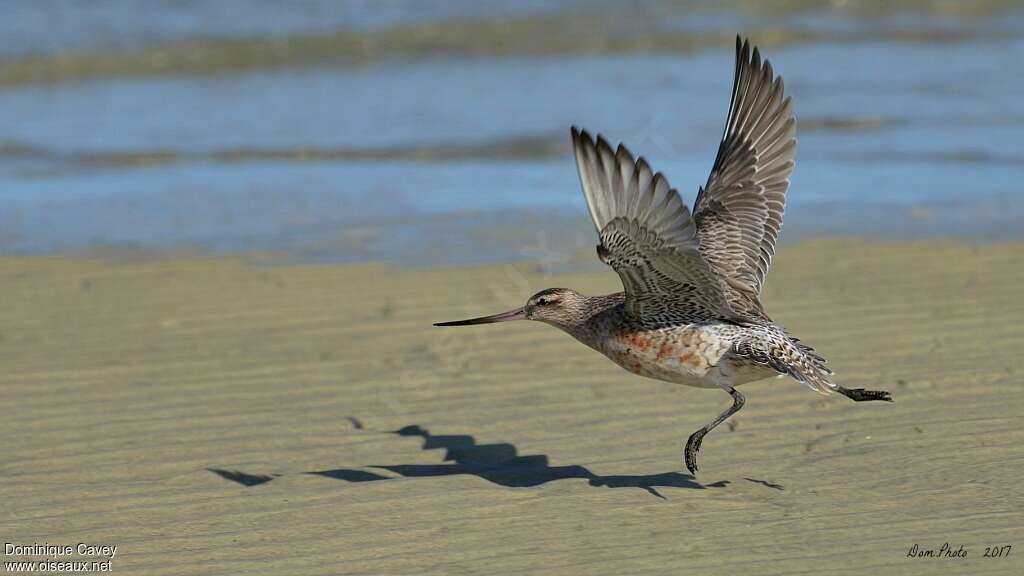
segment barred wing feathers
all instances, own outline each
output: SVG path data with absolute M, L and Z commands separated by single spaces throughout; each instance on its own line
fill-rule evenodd
M 700 251 L 708 265 L 721 278 L 729 305 L 744 316 L 766 318 L 760 304 L 760 293 L 775 250 L 775 245 L 781 228 L 790 174 L 793 169 L 796 144 L 795 124 L 790 97 L 785 97 L 782 78 L 775 76 L 770 63 L 761 59 L 758 49 L 737 37 L 735 76 L 730 107 L 723 136 L 707 185 L 699 191 L 694 206 L 694 215 Z
M 572 135 L 578 170 L 590 214 L 600 237 L 598 255 L 619 274 L 624 286 L 627 306 L 631 312 L 652 319 L 663 319 L 668 322 L 704 317 L 733 317 L 715 274 L 701 255 L 696 225 L 686 205 L 661 173 L 654 173 L 643 157 L 636 160 L 625 146 L 619 145 L 615 151 L 603 137 L 592 138 L 589 134 L 573 127 Z

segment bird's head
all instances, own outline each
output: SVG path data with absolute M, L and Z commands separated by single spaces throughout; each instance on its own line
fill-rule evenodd
M 518 320 L 535 320 L 544 322 L 557 327 L 569 327 L 580 321 L 586 297 L 573 290 L 565 288 L 550 288 L 539 292 L 529 298 L 525 306 L 494 315 L 458 321 L 438 323 L 434 326 L 456 326 L 482 324 Z

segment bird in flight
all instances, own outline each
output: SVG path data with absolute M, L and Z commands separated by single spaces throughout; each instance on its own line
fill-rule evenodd
M 759 300 L 781 227 L 790 175 L 793 169 L 796 144 L 791 98 L 785 96 L 783 82 L 749 42 L 737 37 L 734 84 L 724 133 L 707 183 L 697 191 L 692 213 L 661 172 L 655 172 L 643 157 L 637 158 L 622 144 L 614 149 L 604 138 L 573 127 L 571 133 L 577 167 L 590 215 L 598 233 L 597 255 L 620 276 L 625 291 L 603 296 L 587 296 L 566 288 L 549 288 L 530 297 L 525 306 L 496 315 L 435 324 L 439 326 L 471 325 L 518 320 L 537 320 L 559 328 L 632 373 L 664 381 L 705 388 L 719 388 L 731 395 L 733 405 L 687 438 L 683 462 L 692 475 L 697 471 L 697 453 L 706 434 L 742 408 L 746 400 L 737 385 L 784 374 L 821 393 L 838 392 L 855 401 L 892 401 L 889 392 L 846 388 L 835 382 L 824 358 L 771 320 Z

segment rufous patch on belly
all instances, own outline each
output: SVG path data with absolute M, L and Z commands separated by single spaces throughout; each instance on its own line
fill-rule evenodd
M 654 347 L 655 343 L 653 339 L 637 333 L 628 333 L 617 336 L 617 339 L 621 344 L 632 347 L 641 351 L 647 351 Z
M 669 342 L 664 342 L 666 343 L 661 344 L 656 357 L 657 361 L 662 361 L 669 356 L 673 352 L 674 348 Z
M 695 350 L 689 350 L 680 356 L 680 361 L 683 365 L 696 371 L 704 370 L 707 366 L 706 360 L 699 355 Z

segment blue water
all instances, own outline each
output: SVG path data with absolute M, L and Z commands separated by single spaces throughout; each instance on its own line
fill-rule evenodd
M 195 246 L 212 250 L 273 250 L 313 259 L 454 263 L 570 254 L 594 243 L 569 150 L 568 127 L 574 124 L 602 133 L 644 155 L 690 200 L 710 168 L 728 104 L 734 53 L 725 45 L 694 51 L 639 50 L 535 54 L 526 49 L 492 56 L 453 53 L 422 58 L 400 54 L 357 64 L 315 61 L 198 73 L 104 74 L 47 83 L 19 82 L 0 85 L 0 254 L 76 251 L 120 244 L 155 249 Z M 1019 239 L 1024 161 L 1024 74 L 1024 19 L 1015 11 L 962 18 L 900 12 L 873 18 L 811 9 L 784 18 L 795 32 L 819 32 L 824 36 L 765 49 L 794 99 L 799 129 L 798 164 L 792 181 L 784 240 L 827 234 L 909 238 L 959 236 L 986 239 Z M 273 37 L 346 29 L 374 30 L 466 19 L 550 17 L 580 4 L 539 2 L 510 9 L 503 3 L 444 2 L 429 11 L 420 3 L 313 2 L 283 16 L 278 3 L 233 2 L 142 3 L 146 18 L 119 18 L 124 2 L 94 3 L 74 20 L 49 2 L 17 4 L 18 34 L 0 43 L 0 64 L 30 55 L 43 58 L 95 50 L 132 51 L 190 39 Z M 676 11 L 669 6 L 659 28 L 723 32 L 758 21 L 748 14 Z M 904 38 L 904 29 L 926 37 Z

